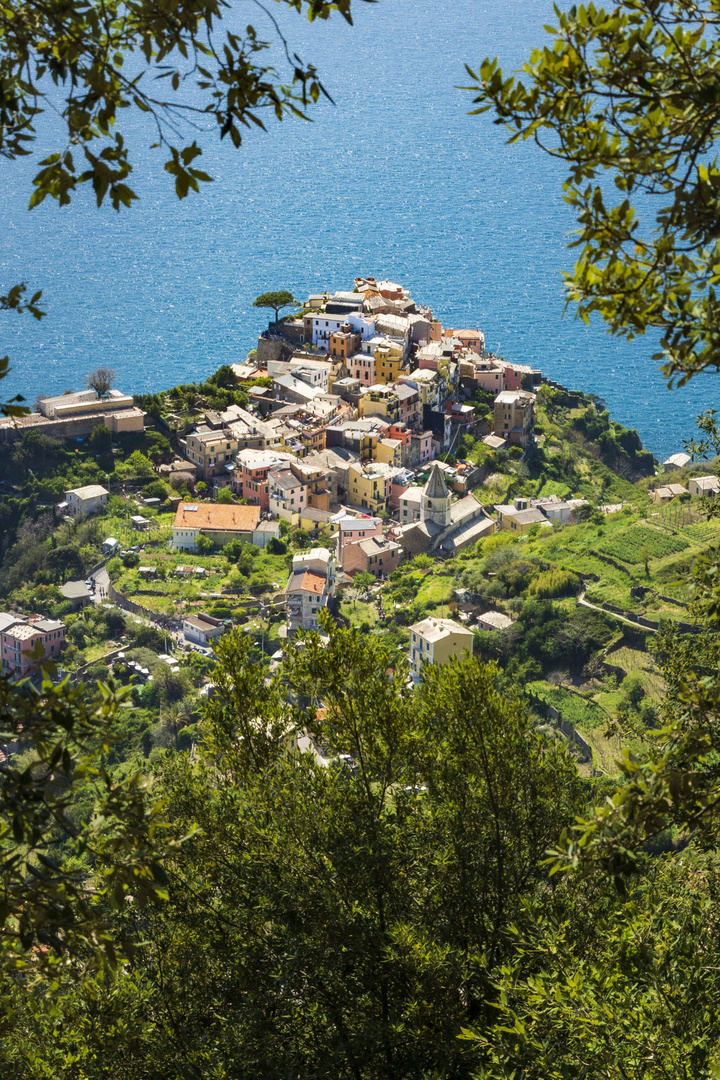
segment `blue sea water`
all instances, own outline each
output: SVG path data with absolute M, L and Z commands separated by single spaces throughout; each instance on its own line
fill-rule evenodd
M 27 316 L 4 315 L 0 324 L 0 355 L 10 352 L 14 371 L 3 387 L 34 401 L 36 395 L 79 388 L 87 372 L 102 363 L 117 369 L 119 387 L 133 393 L 204 378 L 221 364 L 244 359 L 267 319 L 251 306 L 256 294 L 283 287 L 302 297 L 312 290 L 350 287 L 356 273 L 402 281 L 416 300 L 430 304 L 445 325 L 482 327 L 489 346 L 516 362 L 534 364 L 566 385 L 598 393 L 607 401 L 614 418 L 639 431 L 645 445 L 663 459 L 693 434 L 696 415 L 717 401 L 716 385 L 708 375 L 683 390 L 668 392 L 651 356 L 657 343 L 648 337 L 630 343 L 609 337 L 600 323 L 588 327 L 564 313 L 560 271 L 571 267 L 573 255 L 564 247 L 575 224 L 561 196 L 562 167 L 530 144 L 509 146 L 488 115 L 468 118 L 470 95 L 456 88 L 468 81 L 463 65 L 497 53 L 506 69 L 516 68 L 545 37 L 541 24 L 553 21 L 551 0 L 382 0 L 374 5 L 358 4 L 352 29 L 339 17 L 312 25 L 292 14 L 282 20 L 297 52 L 316 63 L 336 104 L 317 107 L 313 123 L 269 121 L 269 132 L 250 131 L 240 152 L 218 145 L 216 131 L 208 127 L 202 165 L 217 179 L 179 204 L 144 120 L 133 118 L 123 128 L 134 139 L 134 186 L 141 199 L 128 211 L 97 210 L 89 190 L 64 209 L 49 201 L 30 213 L 27 207 L 36 162 L 0 163 L 0 287 L 24 280 L 43 291 L 48 317 L 39 325 Z M 240 28 L 258 10 L 235 4 L 230 15 Z M 47 138 L 41 151 L 55 148 Z

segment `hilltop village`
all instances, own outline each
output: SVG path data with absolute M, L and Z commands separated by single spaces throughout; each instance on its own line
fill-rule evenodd
M 232 626 L 246 631 L 274 670 L 300 630 L 324 629 L 323 614 L 368 633 L 392 635 L 415 681 L 425 666 L 475 651 L 522 678 L 537 714 L 570 724 L 587 767 L 605 768 L 614 749 L 598 733 L 617 706 L 632 699 L 650 722 L 662 688 L 652 657 L 652 638 L 664 618 L 684 627 L 690 598 L 677 573 L 715 536 L 703 508 L 720 487 L 712 465 L 678 452 L 660 467 L 633 432 L 612 421 L 600 400 L 559 386 L 538 371 L 489 353 L 480 328 L 448 327 L 397 283 L 357 278 L 351 290 L 311 294 L 297 312 L 271 321 L 247 359 L 220 368 L 211 378 L 154 395 L 131 395 L 107 385 L 40 400 L 30 415 L 0 423 L 3 560 L 0 576 L 0 652 L 3 672 L 16 679 L 34 674 L 41 656 L 75 679 L 113 676 L 131 683 L 146 749 L 194 738 L 202 695 L 212 691 L 212 644 Z M 175 709 L 171 730 L 160 718 Z

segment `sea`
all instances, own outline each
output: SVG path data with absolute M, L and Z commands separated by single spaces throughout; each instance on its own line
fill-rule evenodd
M 651 355 L 659 348 L 653 335 L 630 342 L 608 336 L 600 319 L 587 326 L 564 310 L 561 270 L 572 268 L 574 253 L 566 249 L 576 223 L 562 197 L 563 166 L 529 142 L 507 145 L 507 133 L 488 114 L 472 117 L 466 62 L 475 70 L 485 56 L 498 56 L 505 70 L 516 70 L 549 39 L 542 25 L 554 23 L 551 0 L 380 0 L 373 4 L 353 2 L 354 26 L 337 15 L 314 23 L 273 3 L 269 5 L 293 52 L 316 65 L 331 98 L 311 110 L 312 121 L 267 119 L 267 132 L 249 129 L 239 151 L 220 141 L 210 122 L 178 134 L 183 144 L 197 138 L 206 150 L 197 163 L 215 178 L 180 203 L 146 117 L 123 115 L 121 129 L 132 146 L 134 187 L 140 198 L 129 210 L 97 209 L 91 190 L 81 191 L 67 208 L 50 200 L 29 212 L 32 178 L 44 153 L 64 148 L 60 129 L 50 112 L 35 155 L 18 162 L 0 161 L 0 291 L 21 280 L 42 291 L 47 317 L 40 323 L 14 313 L 0 315 L 0 356 L 9 353 L 13 368 L 0 397 L 20 392 L 31 405 L 37 396 L 81 388 L 88 372 L 102 364 L 116 369 L 118 389 L 137 394 L 207 377 L 221 364 L 243 361 L 267 322 L 267 313 L 251 307 L 257 294 L 287 288 L 300 300 L 315 291 L 351 288 L 356 274 L 401 282 L 447 326 L 482 328 L 488 347 L 514 362 L 533 365 L 568 387 L 595 393 L 605 400 L 613 418 L 638 431 L 644 444 L 662 460 L 694 435 L 696 415 L 717 403 L 717 381 L 706 375 L 680 390 L 669 391 Z M 275 31 L 261 7 L 230 3 L 228 25 L 240 31 L 251 17 L 261 38 L 271 40 Z M 275 47 L 266 54 L 283 72 L 283 54 Z

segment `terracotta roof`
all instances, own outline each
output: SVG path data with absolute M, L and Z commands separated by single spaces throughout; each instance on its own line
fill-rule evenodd
M 230 505 L 213 503 L 179 503 L 174 524 L 175 528 L 209 529 L 213 531 L 244 532 L 253 531 L 259 523 L 261 511 L 259 506 Z M 190 511 L 188 507 L 196 508 Z
M 290 578 L 286 587 L 286 592 L 308 592 L 317 595 L 322 595 L 326 583 L 326 579 L 324 575 L 311 570 L 307 570 L 303 572 L 295 572 Z
M 322 576 L 312 571 L 306 571 L 303 577 L 300 587 L 303 591 L 307 591 L 317 594 L 322 594 L 326 579 Z

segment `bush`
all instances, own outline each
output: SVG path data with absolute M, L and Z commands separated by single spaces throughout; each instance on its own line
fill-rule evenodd
M 125 633 L 126 627 L 126 622 L 124 617 L 119 611 L 109 608 L 104 613 L 104 620 L 107 634 L 109 638 L 117 639 Z
M 132 569 L 136 568 L 140 562 L 140 558 L 138 554 L 133 552 L 129 552 L 122 557 L 122 563 L 125 568 Z
M 541 599 L 550 599 L 570 595 L 575 595 L 579 592 L 581 583 L 579 578 L 573 571 L 558 569 L 551 569 L 539 574 L 530 584 L 527 593 Z
M 266 549 L 270 554 L 277 555 L 281 555 L 287 553 L 287 544 L 282 540 L 272 536 L 266 545 Z
M 645 696 L 645 691 L 641 677 L 636 673 L 631 673 L 626 676 L 621 685 L 624 701 L 636 710 Z
M 413 567 L 420 569 L 430 569 L 434 564 L 433 558 L 427 554 L 418 554 L 413 560 Z
M 112 447 L 112 435 L 109 429 L 103 424 L 98 424 L 92 431 L 89 437 L 88 442 L 89 449 L 95 454 L 108 454 Z
M 164 502 L 167 498 L 167 491 L 165 486 L 159 479 L 146 485 L 143 489 L 143 496 L 146 498 L 157 498 Z
M 296 528 L 289 533 L 289 541 L 292 546 L 300 548 L 308 548 L 311 544 L 311 539 L 308 532 L 301 528 Z
M 164 636 L 153 626 L 143 624 L 136 627 L 133 634 L 135 645 L 138 648 L 142 648 L 148 650 L 154 650 L 156 653 L 165 651 L 164 646 L 165 645 Z M 142 661 L 143 666 L 149 666 L 146 662 Z M 155 655 L 154 660 L 158 659 Z
M 220 504 L 229 504 L 233 502 L 232 494 L 228 486 L 219 489 L 216 498 L 216 502 Z

